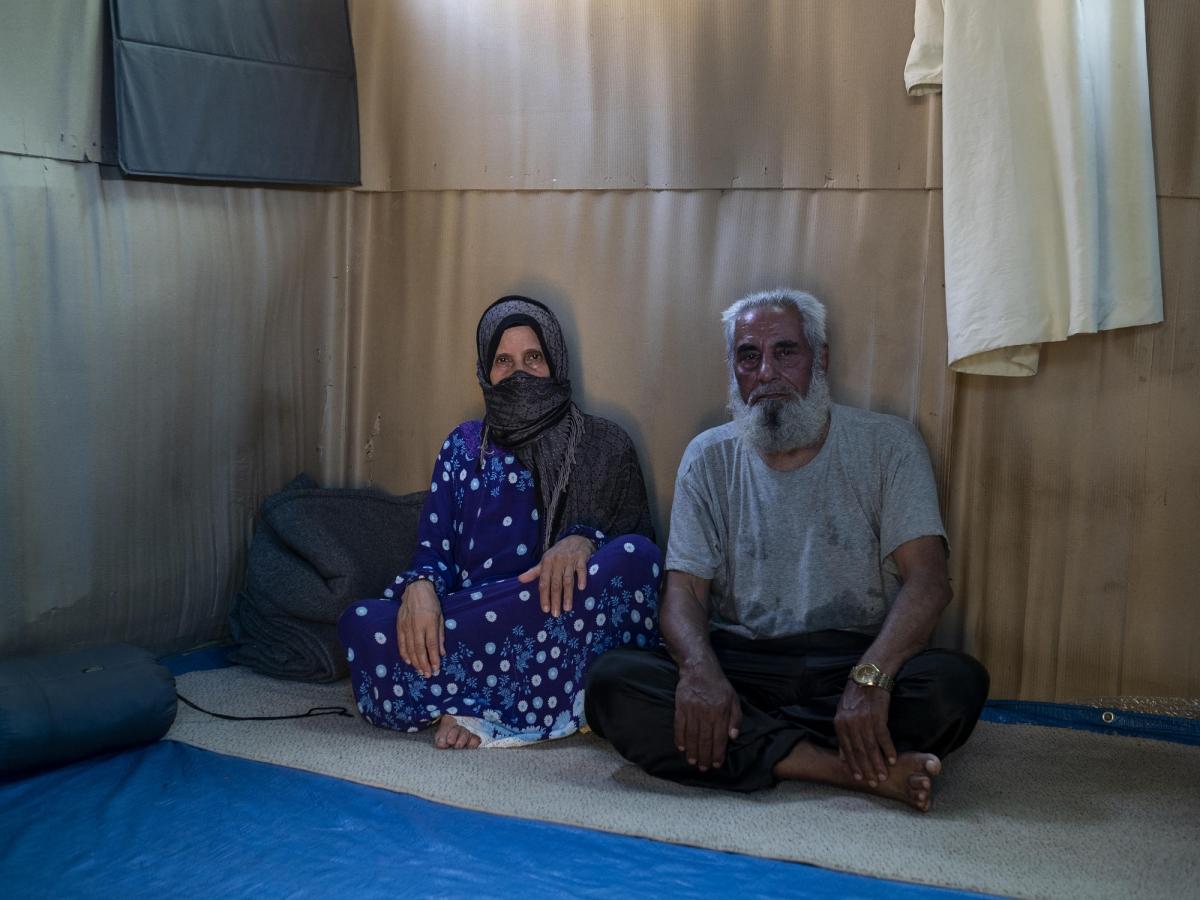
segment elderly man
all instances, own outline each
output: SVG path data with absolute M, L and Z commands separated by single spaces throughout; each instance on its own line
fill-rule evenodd
M 776 290 L 744 297 L 724 312 L 733 421 L 698 435 L 685 450 L 676 481 L 660 621 L 665 650 L 616 649 L 596 662 L 586 685 L 586 714 L 590 727 L 651 774 L 684 783 L 750 791 L 784 780 L 807 780 L 872 793 L 927 811 L 943 757 L 968 739 L 987 695 L 988 674 L 976 660 L 958 652 L 924 649 L 950 596 L 944 531 L 927 451 L 915 427 L 902 419 L 831 403 L 826 378 L 825 309 L 814 296 L 793 290 Z

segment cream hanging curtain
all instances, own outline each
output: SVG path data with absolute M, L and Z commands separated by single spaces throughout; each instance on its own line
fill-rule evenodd
M 943 91 L 943 166 L 947 316 L 950 367 L 965 374 L 1032 375 L 1038 371 L 1039 343 L 1063 340 L 1070 335 L 1161 322 L 1163 317 L 1144 16 L 1142 0 L 1008 0 L 998 3 L 963 0 L 917 0 L 914 37 L 904 74 L 909 94 Z

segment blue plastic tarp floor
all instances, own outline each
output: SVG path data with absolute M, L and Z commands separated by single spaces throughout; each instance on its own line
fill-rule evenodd
M 704 897 L 923 898 L 977 897 L 982 895 L 871 878 L 795 863 L 769 860 L 460 809 L 338 779 L 222 755 L 168 740 L 141 748 L 18 779 L 0 780 L 0 895 L 5 898 L 248 897 L 545 896 Z M 990 702 L 983 718 L 1200 743 L 1200 722 L 1048 703 Z M 211 647 L 163 660 L 175 674 L 225 666 L 223 647 Z
M 944 898 L 980 895 L 870 878 L 807 866 L 463 810 L 356 783 L 222 755 L 168 741 L 0 784 L 0 893 L 7 898 L 251 897 L 262 898 L 306 897 L 557 896 L 685 897 Z

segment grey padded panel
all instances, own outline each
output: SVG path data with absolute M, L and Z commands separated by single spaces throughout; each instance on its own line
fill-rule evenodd
M 111 0 L 113 28 L 119 163 L 130 174 L 202 179 L 338 185 L 358 185 L 360 176 L 356 72 L 345 0 Z

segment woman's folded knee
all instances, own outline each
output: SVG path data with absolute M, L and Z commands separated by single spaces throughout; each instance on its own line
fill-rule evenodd
M 386 599 L 370 599 L 351 602 L 338 617 L 336 628 L 339 639 L 344 645 L 360 631 L 369 628 L 374 631 L 380 619 L 393 621 L 398 607 L 394 601 Z
M 632 534 L 618 536 L 607 543 L 590 558 L 588 579 L 598 577 L 602 580 L 620 575 L 626 587 L 647 590 L 656 600 L 662 575 L 662 555 L 656 544 L 641 535 Z
M 638 534 L 624 534 L 610 539 L 594 554 L 592 558 L 608 559 L 613 558 L 620 559 L 630 555 L 648 565 L 652 564 L 661 567 L 661 552 L 655 543 L 642 535 Z

